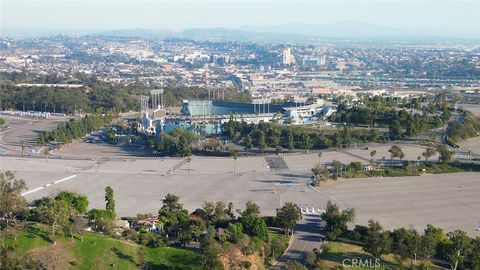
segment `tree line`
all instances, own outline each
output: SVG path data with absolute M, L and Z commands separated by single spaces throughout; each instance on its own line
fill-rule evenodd
M 340 126 L 334 130 L 319 130 L 314 128 L 304 127 L 282 126 L 275 122 L 258 124 L 234 121 L 233 117 L 224 125 L 225 135 L 234 142 L 240 143 L 244 145 L 246 151 L 251 151 L 255 147 L 262 151 L 268 147 L 272 147 L 278 152 L 285 148 L 291 151 L 295 149 L 302 149 L 306 151 L 313 149 L 324 149 L 330 147 L 347 147 L 351 146 L 355 143 L 368 142 L 379 142 L 385 139 L 377 129 L 354 129 L 348 125 Z
M 126 88 L 118 87 L 114 87 L 110 85 L 99 84 L 92 87 L 70 88 L 52 87 L 40 86 L 30 87 L 7 85 L 0 91 L 1 109 L 6 110 L 31 111 L 42 111 L 54 113 L 63 113 L 67 114 L 101 112 L 111 110 L 115 110 L 123 112 L 130 110 L 138 110 L 140 101 L 138 96 L 132 91 Z
M 16 86 L 10 81 L 3 81 L 0 83 L 2 90 L 0 93 L 0 105 L 2 110 L 39 111 L 72 114 L 79 112 L 89 113 L 93 112 L 115 110 L 121 112 L 125 112 L 131 110 L 136 111 L 140 111 L 140 95 L 150 95 L 151 87 L 138 83 L 126 86 L 121 86 L 96 80 L 86 82 L 83 87 L 75 88 L 70 88 L 39 86 L 28 87 L 24 86 Z M 205 88 L 181 86 L 168 86 L 164 88 L 163 104 L 168 107 L 181 105 L 182 100 L 187 99 L 208 99 L 210 90 Z M 238 92 L 237 90 L 228 88 L 229 89 L 222 89 L 226 100 L 241 102 L 250 102 L 250 96 L 248 92 Z M 214 95 L 210 93 L 210 98 Z
M 112 122 L 116 117 L 116 113 L 108 113 L 106 114 L 95 114 L 87 115 L 79 120 L 71 119 L 65 123 L 59 123 L 56 130 L 50 131 L 49 132 L 45 131 L 40 132 L 37 139 L 37 144 L 44 145 L 50 143 L 63 144 L 67 144 L 72 142 L 72 140 L 78 139 L 86 135 L 86 134 L 97 130 Z
M 429 269 L 434 263 L 447 263 L 452 270 L 461 269 L 480 269 L 480 237 L 470 238 L 464 231 L 456 230 L 445 234 L 442 229 L 429 224 L 422 233 L 412 230 L 401 228 L 391 231 L 383 229 L 379 222 L 370 220 L 367 226 L 357 225 L 351 230 L 348 229 L 348 224 L 354 221 L 355 215 L 355 210 L 351 208 L 349 209 L 340 210 L 337 205 L 329 201 L 325 211 L 322 215 L 322 219 L 326 221 L 327 235 L 327 239 L 333 241 L 342 241 L 346 240 L 355 241 L 361 243 L 363 250 L 371 255 L 373 259 L 382 259 L 389 254 L 393 254 L 396 259 L 398 269 L 405 269 L 405 263 L 409 262 L 410 268 L 415 269 L 420 261 L 420 269 Z M 318 258 L 317 254 L 311 253 L 307 261 L 309 265 L 314 268 L 322 267 L 322 261 Z M 328 250 L 328 245 L 324 248 Z
M 349 164 L 345 164 L 337 160 L 333 160 L 329 163 L 330 167 L 329 169 L 326 164 L 321 163 L 322 153 L 318 153 L 319 160 L 311 169 L 312 174 L 311 179 L 313 185 L 317 186 L 330 179 L 335 180 L 340 177 L 346 178 L 369 177 L 374 177 L 415 176 L 424 173 L 442 173 L 466 171 L 480 171 L 480 165 L 473 163 L 463 163 L 456 161 L 452 162 L 454 152 L 450 150 L 444 144 L 429 144 L 422 153 L 421 156 L 417 156 L 416 160 L 404 160 L 405 156 L 402 148 L 396 145 L 391 146 L 388 150 L 390 155 L 388 161 L 386 156 L 376 160 L 377 151 L 373 149 L 370 153 L 371 159 L 369 160 L 368 169 L 366 170 L 363 163 L 358 161 L 353 161 Z M 431 160 L 431 157 L 438 154 L 438 160 Z M 397 164 L 393 162 L 399 160 Z
M 478 136 L 480 133 L 480 118 L 476 117 L 470 112 L 464 112 L 462 118 L 463 116 L 463 121 L 458 122 L 454 121 L 449 122 L 446 132 L 447 140 L 450 144 L 454 145 L 459 141 Z

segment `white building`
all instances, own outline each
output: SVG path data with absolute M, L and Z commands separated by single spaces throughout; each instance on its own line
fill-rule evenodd
M 288 107 L 284 108 L 285 112 L 285 117 L 287 117 L 292 124 L 304 124 L 317 121 L 318 119 L 317 115 L 322 112 L 324 103 L 323 99 L 319 99 L 316 104 L 294 107 Z
M 291 48 L 287 48 L 283 51 L 282 56 L 282 63 L 285 65 L 291 65 L 295 64 L 295 59 L 293 55 L 291 53 Z

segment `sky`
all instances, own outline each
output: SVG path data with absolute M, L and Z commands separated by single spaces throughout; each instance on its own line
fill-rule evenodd
M 179 30 L 187 28 L 209 28 L 216 27 L 239 28 L 247 26 L 270 26 L 294 23 L 319 24 L 327 24 L 345 21 L 356 21 L 384 27 L 407 29 L 441 30 L 466 35 L 480 27 L 480 0 L 445 0 L 441 1 L 429 0 L 319 0 L 315 1 L 297 0 L 269 1 L 265 0 L 183 1 L 164 0 L 156 1 L 151 0 L 127 1 L 101 0 L 57 0 L 53 1 L 35 0 L 0 0 L 0 30 L 13 28 L 30 29 L 80 29 L 97 30 L 130 29 L 134 28 Z

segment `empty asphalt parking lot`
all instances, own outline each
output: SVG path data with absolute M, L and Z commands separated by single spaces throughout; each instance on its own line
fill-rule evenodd
M 192 210 L 201 206 L 203 201 L 232 201 L 237 208 L 243 208 L 246 201 L 251 200 L 259 204 L 263 214 L 274 214 L 276 208 L 286 201 L 292 201 L 298 204 L 324 208 L 328 200 L 333 200 L 345 207 L 352 207 L 356 209 L 356 223 L 365 224 L 371 219 L 379 220 L 386 228 L 406 227 L 420 230 L 430 223 L 448 230 L 461 229 L 472 235 L 480 235 L 476 230 L 480 225 L 480 173 L 464 173 L 391 178 L 375 178 L 344 180 L 325 185 L 317 189 L 305 188 L 305 184 L 309 177 L 309 167 L 319 160 L 316 154 L 286 157 L 284 161 L 287 167 L 269 169 L 265 158 L 239 158 L 234 165 L 233 159 L 205 158 L 195 158 L 188 164 L 180 159 L 134 160 L 104 161 L 96 168 L 94 161 L 84 160 L 54 160 L 0 157 L 0 170 L 12 170 L 21 178 L 25 180 L 31 192 L 25 195 L 26 199 L 31 200 L 54 194 L 62 190 L 72 190 L 89 196 L 91 207 L 104 207 L 104 188 L 108 185 L 112 186 L 115 192 L 117 210 L 120 216 L 133 215 L 140 213 L 156 213 L 161 206 L 161 199 L 168 193 L 178 194 L 187 209 Z M 335 152 L 322 156 L 322 160 L 327 161 L 331 158 L 346 159 L 352 156 Z M 235 165 L 237 174 L 232 173 Z

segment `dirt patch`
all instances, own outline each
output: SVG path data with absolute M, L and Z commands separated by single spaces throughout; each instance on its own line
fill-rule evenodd
M 67 252 L 68 245 L 57 241 L 57 245 L 49 245 L 40 248 L 36 248 L 29 252 L 26 256 L 27 260 L 33 263 L 43 269 L 72 269 L 76 268 L 76 262 L 74 258 Z
M 238 247 L 231 247 L 225 251 L 225 252 L 220 258 L 221 261 L 225 270 L 239 270 L 243 269 L 254 270 L 261 270 L 265 269 L 261 257 L 256 254 L 248 255 L 244 255 Z

